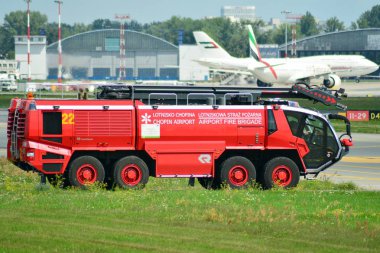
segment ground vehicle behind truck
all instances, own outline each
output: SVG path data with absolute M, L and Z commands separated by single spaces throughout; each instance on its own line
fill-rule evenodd
M 225 88 L 177 88 L 170 87 L 152 88 L 127 86 L 119 89 L 105 88 L 97 100 L 69 100 L 13 99 L 9 108 L 7 153 L 8 159 L 22 169 L 36 171 L 46 176 L 52 182 L 56 175 L 62 175 L 66 186 L 70 185 L 79 187 L 99 181 L 125 188 L 139 188 L 147 184 L 150 176 L 161 178 L 197 178 L 203 187 L 217 189 L 224 183 L 233 188 L 244 188 L 257 181 L 265 188 L 270 188 L 274 185 L 285 187 L 293 187 L 298 184 L 300 176 L 316 175 L 340 160 L 348 151 L 351 142 L 350 123 L 345 117 L 337 115 L 323 115 L 317 112 L 305 109 L 284 100 L 263 100 L 264 94 L 298 94 L 299 90 L 260 90 Z M 329 122 L 330 118 L 345 120 L 347 127 L 345 135 L 339 137 Z M 332 95 L 325 100 L 335 99 Z M 107 94 L 113 97 L 118 99 L 109 99 Z

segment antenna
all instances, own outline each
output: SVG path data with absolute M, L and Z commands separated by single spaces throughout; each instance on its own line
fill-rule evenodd
M 115 14 L 115 19 L 120 20 L 120 57 L 119 76 L 118 80 L 125 80 L 126 78 L 125 56 L 125 21 L 130 19 L 130 16 L 125 14 Z
M 59 53 L 58 58 L 58 83 L 62 83 L 62 54 L 61 35 L 61 6 L 63 3 L 63 1 L 61 0 L 55 0 L 54 2 L 58 4 L 58 55 Z
M 28 82 L 32 81 L 31 80 L 31 60 L 30 43 L 30 4 L 31 0 L 24 0 L 27 4 L 27 53 L 28 71 Z

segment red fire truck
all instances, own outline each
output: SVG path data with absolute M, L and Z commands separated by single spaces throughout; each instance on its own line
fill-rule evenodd
M 338 115 L 323 115 L 315 111 L 301 108 L 294 103 L 270 97 L 306 97 L 329 104 L 337 104 L 337 94 L 333 95 L 325 91 L 296 87 L 289 89 L 259 88 L 244 88 L 128 86 L 104 86 L 96 100 L 51 100 L 30 98 L 24 99 L 12 99 L 9 109 L 7 155 L 8 159 L 23 170 L 31 170 L 39 173 L 53 183 L 56 175 L 63 176 L 63 185 L 81 187 L 98 181 L 125 188 L 140 188 L 147 184 L 150 176 L 161 178 L 197 178 L 202 187 L 216 189 L 226 184 L 233 188 L 244 188 L 257 181 L 265 188 L 270 188 L 274 185 L 285 187 L 293 187 L 298 184 L 300 176 L 315 175 L 336 163 L 346 154 L 352 144 L 349 121 L 345 117 Z M 338 136 L 328 119 L 337 119 L 346 121 L 347 129 L 343 136 Z

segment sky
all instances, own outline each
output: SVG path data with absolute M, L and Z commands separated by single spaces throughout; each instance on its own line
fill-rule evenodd
M 188 17 L 195 19 L 212 16 L 219 17 L 223 5 L 243 6 L 256 6 L 256 16 L 268 21 L 272 18 L 283 18 L 281 11 L 286 10 L 296 14 L 304 14 L 307 10 L 319 20 L 326 20 L 331 17 L 335 16 L 349 26 L 352 21 L 356 21 L 363 12 L 371 9 L 374 5 L 379 4 L 379 0 L 193 0 L 189 1 L 179 0 L 63 0 L 62 13 L 62 21 L 69 24 L 80 23 L 90 24 L 94 19 L 103 18 L 113 19 L 116 14 L 127 14 L 133 19 L 141 23 L 147 23 L 166 20 L 173 16 Z M 31 0 L 31 11 L 38 11 L 47 15 L 49 22 L 57 22 L 57 4 L 52 0 Z M 4 16 L 12 11 L 21 10 L 26 10 L 26 5 L 25 0 L 0 0 L 0 23 L 3 23 Z

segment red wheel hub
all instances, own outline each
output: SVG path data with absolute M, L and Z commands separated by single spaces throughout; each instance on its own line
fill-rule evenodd
M 278 166 L 273 170 L 272 177 L 273 183 L 279 186 L 283 186 L 283 187 L 287 186 L 291 183 L 292 179 L 292 172 L 290 168 L 284 165 L 280 165 L 282 166 Z
M 131 186 L 135 186 L 136 185 L 141 181 L 142 177 L 142 172 L 140 168 L 136 165 L 134 163 L 123 168 L 121 173 L 121 177 L 124 183 Z
M 247 183 L 248 181 L 248 170 L 244 167 L 240 165 L 239 165 L 231 168 L 229 172 L 229 180 L 232 184 L 237 186 L 241 186 Z
M 97 178 L 98 174 L 96 169 L 93 165 L 89 164 L 83 164 L 77 171 L 77 178 L 79 183 L 83 185 L 86 184 L 90 184 L 95 182 Z

